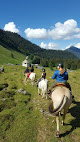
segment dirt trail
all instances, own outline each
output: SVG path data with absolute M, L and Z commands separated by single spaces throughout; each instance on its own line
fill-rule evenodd
M 55 117 L 49 113 L 48 108 L 49 105 L 51 101 L 51 99 L 47 98 L 49 99 L 44 98 L 43 100 L 42 97 L 43 96 L 36 94 L 36 97 L 32 100 L 33 102 L 33 106 L 36 111 L 38 109 L 40 113 L 40 119 L 41 117 L 40 122 L 38 129 L 37 140 L 39 142 L 50 142 L 51 141 L 51 137 L 53 137 L 50 135 L 54 135 L 55 130 L 54 129 Z M 52 132 L 51 130 L 52 128 Z

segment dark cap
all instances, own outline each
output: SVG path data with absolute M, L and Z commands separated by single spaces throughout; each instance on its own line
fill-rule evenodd
M 43 69 L 43 72 L 45 72 L 45 69 Z
M 63 64 L 61 63 L 58 64 L 59 67 L 63 68 Z

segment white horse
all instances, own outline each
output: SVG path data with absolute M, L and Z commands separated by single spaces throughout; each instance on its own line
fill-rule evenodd
M 30 73 L 29 78 L 31 81 L 31 85 L 34 86 L 34 84 L 36 77 L 36 73 L 32 72 L 33 73 Z M 24 82 L 26 82 L 28 79 L 28 75 L 29 73 L 25 73 L 25 78 Z
M 54 91 L 53 91 L 51 95 L 52 101 L 52 102 L 49 106 L 49 112 L 55 114 L 56 115 L 56 119 L 57 127 L 56 136 L 59 137 L 59 116 L 61 115 L 59 115 L 62 109 L 64 109 L 63 117 L 62 121 L 62 125 L 64 125 L 65 116 L 72 102 L 72 96 L 68 88 L 61 86 L 63 87 L 59 86 L 57 87 L 56 87 Z M 53 107 L 54 105 L 54 109 L 53 111 Z
M 34 85 L 35 80 L 36 78 L 36 73 L 32 72 L 29 76 L 29 79 L 31 79 L 31 83 L 33 87 Z
M 38 84 L 38 93 L 40 96 L 40 89 L 41 91 L 42 98 L 44 98 L 46 94 L 46 98 L 47 100 L 48 93 L 49 81 L 46 79 L 42 79 Z

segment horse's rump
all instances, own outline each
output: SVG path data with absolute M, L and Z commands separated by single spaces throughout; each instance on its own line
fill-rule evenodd
M 65 87 L 61 86 L 57 87 L 56 87 L 54 91 L 53 91 L 51 95 L 52 101 L 52 102 L 49 106 L 49 112 L 55 114 L 56 115 L 56 119 L 57 127 L 56 136 L 59 137 L 59 115 L 62 109 L 65 110 L 63 112 L 62 125 L 64 124 L 65 116 L 72 102 L 72 96 L 69 89 Z
M 42 98 L 44 98 L 46 93 L 46 99 L 47 99 L 48 92 L 49 82 L 47 79 L 43 79 L 38 83 L 38 94 L 40 94 L 40 90 L 39 92 L 40 89 L 41 91 Z
M 31 80 L 35 80 L 36 76 L 36 73 L 32 72 L 31 72 L 29 76 L 29 77 Z
M 68 89 L 65 87 L 56 87 L 54 91 L 52 92 L 51 97 L 54 105 L 54 109 L 58 108 L 64 101 L 66 98 L 66 102 L 64 106 L 65 107 L 69 107 L 69 105 L 70 105 L 72 101 L 72 97 L 70 92 L 69 89 Z
M 38 84 L 38 87 L 41 89 L 45 89 L 45 91 L 48 87 L 48 80 L 43 78 Z

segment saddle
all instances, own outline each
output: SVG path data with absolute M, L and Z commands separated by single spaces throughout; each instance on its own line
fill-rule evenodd
M 51 96 L 51 94 L 55 89 L 55 88 L 60 86 L 61 87 L 65 87 L 67 86 L 63 83 L 59 83 L 57 84 L 50 90 L 49 91 L 48 95 Z
M 60 86 L 64 86 L 65 87 L 67 86 L 63 83 L 60 83 L 56 84 L 54 88 Z

